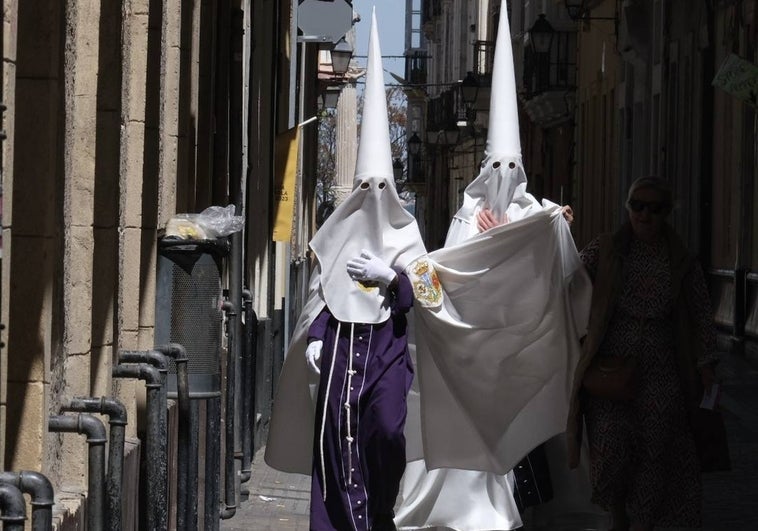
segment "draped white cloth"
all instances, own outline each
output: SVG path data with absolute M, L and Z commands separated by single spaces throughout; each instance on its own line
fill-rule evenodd
M 515 222 L 499 226 L 458 245 L 433 252 L 429 256 L 436 269 L 445 293 L 444 302 L 438 310 L 416 308 L 417 361 L 421 396 L 421 425 L 423 436 L 423 456 L 429 469 L 452 468 L 487 471 L 499 474 L 506 474 L 531 450 L 551 437 L 564 431 L 574 370 L 580 352 L 578 339 L 584 332 L 588 318 L 591 284 L 580 261 L 567 224 L 556 206 Z
M 395 522 L 400 531 L 411 531 L 421 529 L 452 529 L 458 531 L 512 530 L 521 527 L 522 523 L 513 495 L 513 472 L 504 475 L 481 471 L 441 468 L 427 471 L 425 461 L 419 458 L 422 452 L 420 417 L 420 398 L 418 378 L 414 379 L 407 401 L 408 411 L 405 431 L 406 439 L 407 463 L 397 503 Z M 409 325 L 409 346 L 415 367 L 416 359 L 415 323 L 412 316 Z
M 315 401 L 319 383 L 319 375 L 309 369 L 304 355 L 309 327 L 326 305 L 321 288 L 321 276 L 320 265 L 316 264 L 310 278 L 309 295 L 297 322 L 285 357 L 281 375 L 278 381 L 265 452 L 265 461 L 269 466 L 286 472 L 310 475 L 312 471 Z

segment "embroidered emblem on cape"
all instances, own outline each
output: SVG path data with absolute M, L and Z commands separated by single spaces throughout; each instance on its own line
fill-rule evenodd
M 365 292 L 371 292 L 379 289 L 379 287 L 376 283 L 370 282 L 356 281 L 357 284 L 360 289 Z
M 419 258 L 410 264 L 406 269 L 407 273 L 412 284 L 416 300 L 424 307 L 431 308 L 440 306 L 443 299 L 443 294 L 438 276 L 432 264 L 425 258 Z

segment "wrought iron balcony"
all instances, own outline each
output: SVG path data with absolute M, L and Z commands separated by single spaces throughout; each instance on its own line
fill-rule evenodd
M 426 50 L 414 50 L 410 52 L 406 52 L 405 63 L 405 80 L 412 85 L 423 85 L 427 83 L 428 63 L 428 56 Z

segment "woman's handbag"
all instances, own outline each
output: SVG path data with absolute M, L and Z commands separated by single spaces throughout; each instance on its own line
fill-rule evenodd
M 585 372 L 582 383 L 583 389 L 590 395 L 595 397 L 621 401 L 628 401 L 636 396 L 639 377 L 639 373 L 636 359 L 611 356 L 595 356 Z
M 723 418 L 719 410 L 710 410 L 698 407 L 693 407 L 690 412 L 690 421 L 697 452 L 701 467 L 701 472 L 708 472 L 727 471 L 731 470 L 731 466 L 727 436 Z

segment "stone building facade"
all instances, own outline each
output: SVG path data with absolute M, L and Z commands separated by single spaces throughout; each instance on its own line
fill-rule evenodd
M 154 345 L 157 237 L 174 213 L 200 211 L 209 206 L 233 204 L 249 220 L 242 239 L 243 287 L 249 289 L 259 322 L 260 349 L 256 378 L 256 445 L 263 441 L 274 381 L 274 336 L 282 335 L 282 299 L 288 276 L 286 246 L 271 242 L 275 137 L 294 126 L 297 70 L 293 0 L 161 0 L 4 0 L 2 15 L 2 100 L 7 107 L 1 124 L 8 137 L 2 142 L 2 271 L 0 318 L 5 327 L 0 362 L 0 462 L 3 470 L 34 470 L 46 474 L 55 486 L 57 522 L 64 528 L 81 522 L 87 482 L 87 449 L 83 436 L 47 433 L 47 420 L 72 396 L 115 397 L 128 407 L 127 448 L 136 449 L 143 426 L 144 384 L 110 377 L 119 350 L 147 350 Z M 136 505 L 138 465 L 128 468 L 125 496 Z

